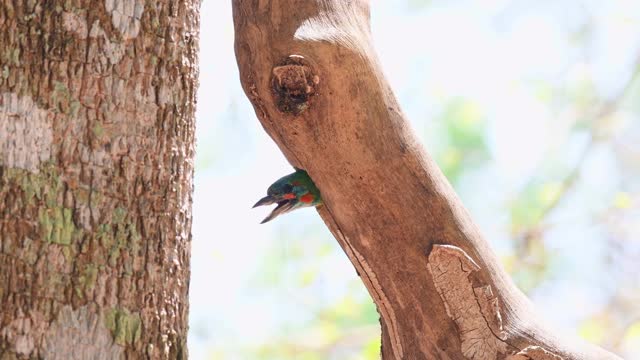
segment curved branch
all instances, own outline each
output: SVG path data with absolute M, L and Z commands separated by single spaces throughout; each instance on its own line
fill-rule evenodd
M 429 155 L 425 153 L 408 125 L 382 72 L 371 44 L 369 28 L 369 6 L 367 1 L 325 0 L 271 0 L 249 1 L 235 0 L 233 6 L 236 39 L 235 46 L 242 85 L 266 131 L 278 145 L 293 166 L 307 170 L 323 194 L 324 206 L 318 211 L 353 264 L 375 302 L 381 317 L 383 359 L 490 359 L 494 358 L 537 359 L 560 357 L 567 359 L 615 359 L 614 355 L 586 344 L 577 345 L 560 340 L 545 329 L 530 311 L 528 302 L 507 276 L 444 176 Z

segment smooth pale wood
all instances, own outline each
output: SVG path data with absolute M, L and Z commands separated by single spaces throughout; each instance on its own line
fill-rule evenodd
M 325 204 L 318 211 L 352 262 L 377 305 L 383 330 L 382 351 L 383 359 L 483 359 L 488 358 L 531 359 L 614 359 L 618 357 L 591 345 L 559 338 L 546 328 L 531 310 L 528 301 L 511 282 L 441 171 L 416 140 L 383 74 L 371 45 L 368 1 L 319 0 L 315 1 L 277 0 L 246 1 L 236 0 L 233 4 L 236 42 L 235 47 L 242 85 L 254 107 L 259 120 L 293 166 L 306 169 L 321 191 Z M 299 114 L 281 111 L 272 78 L 283 73 L 281 66 L 290 55 L 302 55 L 311 71 L 311 95 Z M 476 331 L 481 337 L 479 346 L 469 336 Z M 429 46 L 399 37 L 410 46 Z

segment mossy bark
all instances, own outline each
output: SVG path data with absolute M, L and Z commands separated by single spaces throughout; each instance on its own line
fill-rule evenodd
M 193 174 L 195 94 L 197 86 L 197 49 L 200 1 L 88 0 L 54 1 L 0 0 L 0 359 L 103 359 L 134 358 L 167 359 L 186 358 L 192 183 Z

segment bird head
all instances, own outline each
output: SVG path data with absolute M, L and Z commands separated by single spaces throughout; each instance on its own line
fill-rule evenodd
M 266 205 L 277 204 L 276 208 L 261 222 L 261 224 L 269 221 L 280 215 L 291 211 L 300 208 L 320 205 L 322 202 L 319 191 L 305 170 L 297 170 L 297 171 L 279 179 L 270 186 L 267 191 L 267 195 L 258 201 L 253 207 Z

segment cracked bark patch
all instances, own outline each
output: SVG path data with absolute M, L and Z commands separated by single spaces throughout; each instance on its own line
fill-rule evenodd
M 485 319 L 493 334 L 502 340 L 506 340 L 507 334 L 503 330 L 499 299 L 493 295 L 492 289 L 490 285 L 479 287 L 473 289 L 476 297 L 480 306 L 481 311 L 485 318 Z
M 29 96 L 20 96 L 14 93 L 0 93 L 0 166 L 24 169 L 34 173 L 38 173 L 39 165 L 50 159 L 53 138 L 52 121 L 53 114 L 38 107 Z
M 66 305 L 60 311 L 56 319 L 51 325 L 44 337 L 44 343 L 42 347 L 44 358 L 49 359 L 94 359 L 98 360 L 119 359 L 124 358 L 124 348 L 115 343 L 111 333 L 100 316 L 86 306 L 73 310 L 71 306 Z
M 507 344 L 501 339 L 504 338 L 499 310 L 498 298 L 494 298 L 490 285 L 474 288 L 468 276 L 473 272 L 481 269 L 461 248 L 448 245 L 435 245 L 429 256 L 428 269 L 432 276 L 436 288 L 445 306 L 447 314 L 456 324 L 459 330 L 461 345 L 461 350 L 465 357 L 476 360 L 494 359 L 507 351 Z
M 5 327 L 0 332 L 0 340 L 5 341 L 10 345 L 9 349 L 19 355 L 25 357 L 29 357 L 33 355 L 37 352 L 37 346 L 46 328 L 47 323 L 45 317 L 38 312 L 33 312 L 26 314 L 19 308 L 13 320 Z
M 140 22 L 144 9 L 145 4 L 144 0 L 105 0 L 105 8 L 107 12 L 111 14 L 112 24 L 123 36 L 125 40 L 135 38 L 138 34 L 140 30 Z
M 505 360 L 563 360 L 563 358 L 539 346 L 530 346 L 515 354 L 509 355 Z
M 125 43 L 111 41 L 103 29 L 100 25 L 99 21 L 94 21 L 90 28 L 86 18 L 72 12 L 63 12 L 63 25 L 66 30 L 72 32 L 80 39 L 92 38 L 93 39 L 98 39 L 102 38 L 103 42 L 99 45 L 108 59 L 110 60 L 111 64 L 118 64 L 125 54 L 127 44 Z

